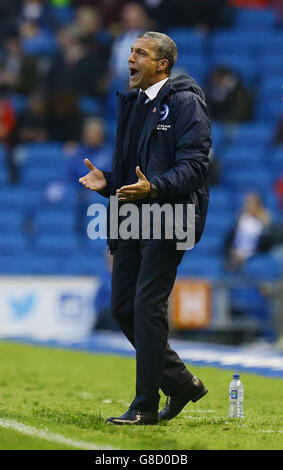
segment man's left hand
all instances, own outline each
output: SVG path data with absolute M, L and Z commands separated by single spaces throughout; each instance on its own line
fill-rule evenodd
M 118 200 L 122 202 L 130 202 L 134 200 L 141 199 L 149 197 L 151 190 L 150 183 L 145 176 L 137 165 L 136 169 L 136 173 L 138 177 L 138 182 L 134 184 L 121 187 L 120 189 L 117 189 L 116 194 L 118 196 Z

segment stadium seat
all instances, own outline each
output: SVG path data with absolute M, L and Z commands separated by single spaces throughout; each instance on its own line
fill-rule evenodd
M 234 214 L 232 211 L 226 212 L 221 211 L 217 214 L 213 213 L 211 215 L 209 210 L 208 212 L 205 228 L 205 235 L 210 236 L 217 236 L 222 237 L 227 234 L 227 233 L 232 227 L 235 222 Z
M 206 37 L 204 34 L 200 33 L 195 30 L 191 28 L 187 28 L 183 27 L 185 28 L 180 28 L 172 29 L 166 33 L 176 42 L 179 54 L 193 53 L 197 54 L 201 54 L 205 51 L 206 45 Z
M 228 52 L 230 53 L 218 53 L 213 55 L 211 60 L 211 64 L 213 68 L 222 67 L 228 67 L 237 74 L 239 74 L 243 81 L 249 85 L 255 84 L 258 73 L 258 69 L 257 64 L 255 59 L 252 55 L 235 53 Z
M 209 279 L 216 279 L 220 278 L 223 274 L 222 261 L 219 257 L 201 257 L 195 258 L 192 256 L 193 248 L 192 252 L 185 253 L 181 263 L 178 268 L 178 278 L 187 277 Z
M 231 54 L 242 54 L 246 55 L 255 53 L 258 42 L 258 32 L 250 30 L 239 31 L 231 29 L 233 30 L 225 30 L 214 33 L 211 38 L 211 49 L 212 55 Z
M 243 29 L 248 30 L 253 29 L 253 30 L 257 29 L 261 32 L 272 29 L 276 23 L 276 14 L 274 9 L 254 9 L 245 8 L 241 9 L 237 9 L 235 17 L 235 27 L 238 29 Z
M 0 184 L 3 185 L 7 184 L 9 181 L 9 176 L 7 171 L 5 167 L 0 167 Z
M 219 214 L 219 212 L 227 212 L 231 211 L 231 194 L 228 188 L 222 187 L 217 186 L 219 187 L 213 187 L 210 189 L 209 206 L 209 214 Z
M 49 56 L 54 54 L 57 52 L 58 48 L 56 41 L 53 35 L 46 31 L 41 30 L 35 37 L 28 37 L 21 40 L 21 45 L 24 52 L 27 56 L 37 56 L 35 57 L 44 56 Z
M 277 98 L 281 99 L 282 97 L 282 76 L 283 75 L 279 74 L 277 75 L 269 76 L 264 79 L 261 85 L 261 92 L 265 98 L 279 97 Z M 283 41 L 283 36 L 282 39 Z
M 278 147 L 274 150 L 274 151 L 269 154 L 270 164 L 271 167 L 275 174 L 278 176 L 283 174 L 283 145 Z
M 101 108 L 100 104 L 97 99 L 87 96 L 81 96 L 79 100 L 79 108 L 86 114 L 93 115 L 97 115 L 101 114 Z
M 74 211 L 63 212 L 45 209 L 41 211 L 37 215 L 35 219 L 36 229 L 39 233 L 47 233 L 45 234 L 54 233 L 64 233 L 68 234 L 73 232 L 75 227 L 75 217 L 76 215 Z
M 7 232 L 12 234 L 14 233 L 18 233 L 22 230 L 24 218 L 24 213 L 21 211 L 9 210 L 5 209 L 7 210 L 0 210 L 0 222 L 1 232 Z
M 23 168 L 21 179 L 22 184 L 30 185 L 36 187 L 41 187 L 51 183 L 55 181 L 59 181 L 64 179 L 64 173 L 62 168 L 54 168 L 32 167 Z
M 98 276 L 102 274 L 105 270 L 105 266 L 106 262 L 103 253 L 99 254 L 91 253 L 92 254 L 79 252 L 72 255 L 74 256 L 70 256 L 68 260 L 65 265 L 64 269 L 66 274 L 77 275 L 85 275 Z
M 277 76 L 283 73 L 283 56 L 282 52 L 277 53 L 273 53 L 271 50 L 268 54 L 264 53 L 259 57 L 259 70 L 260 76 L 264 79 L 271 76 L 277 75 Z
M 23 187 L 19 185 L 16 186 L 12 185 L 0 188 L 0 210 L 22 210 L 26 212 L 32 210 L 40 202 L 42 194 L 42 190 L 40 189 L 31 188 Z
M 35 245 L 38 250 L 43 254 L 49 253 L 55 255 L 65 255 L 73 253 L 77 250 L 79 246 L 79 242 L 77 238 L 74 234 L 67 233 L 63 233 L 51 234 L 42 234 L 37 236 Z
M 273 136 L 274 131 L 274 127 L 272 124 L 252 122 L 253 123 L 246 123 L 238 125 L 235 131 L 234 138 L 234 146 L 238 145 L 242 147 L 247 146 L 261 146 L 263 147 L 271 143 Z
M 258 169 L 260 167 L 264 167 L 265 161 L 265 151 L 263 147 L 259 146 L 245 146 L 231 145 L 223 154 L 222 162 L 224 169 L 225 174 L 229 168 L 229 171 L 240 168 L 244 168 L 248 172 L 254 169 Z M 224 179 L 226 176 L 224 173 Z
M 4 254 L 15 253 L 24 252 L 28 247 L 27 241 L 23 234 L 15 232 L 16 233 L 5 233 L 1 232 L 0 235 L 0 254 Z
M 262 54 L 269 55 L 272 51 L 272 54 L 277 53 L 282 55 L 283 53 L 283 35 L 282 31 L 279 32 L 275 31 L 277 32 L 272 32 L 268 34 L 265 33 L 259 36 L 258 39 L 259 49 L 259 53 Z
M 223 176 L 224 184 L 229 188 L 233 190 L 244 191 L 255 191 L 264 193 L 266 191 L 270 190 L 272 186 L 273 180 L 271 173 L 269 172 L 267 168 L 253 168 L 253 171 L 246 171 L 245 167 L 241 169 L 237 168 Z
M 274 92 L 270 92 L 275 96 L 265 96 L 261 91 L 261 99 L 255 103 L 255 114 L 257 119 L 268 123 L 273 122 L 275 123 L 282 115 L 282 103 L 280 94 L 278 88 Z
M 244 274 L 249 277 L 259 280 L 272 280 L 279 279 L 282 272 L 282 267 L 279 261 L 270 255 L 260 255 L 262 256 L 257 256 L 247 261 L 244 266 Z

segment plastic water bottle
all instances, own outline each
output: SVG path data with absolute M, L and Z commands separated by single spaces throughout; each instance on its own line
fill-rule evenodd
M 243 408 L 244 390 L 243 384 L 240 381 L 240 376 L 239 374 L 235 374 L 233 375 L 233 379 L 231 382 L 229 386 L 229 417 L 232 418 L 243 418 L 244 416 Z

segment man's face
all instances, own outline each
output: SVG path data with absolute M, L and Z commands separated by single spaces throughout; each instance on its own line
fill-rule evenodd
M 160 64 L 162 60 L 157 60 L 155 46 L 154 42 L 144 38 L 137 38 L 132 47 L 130 56 L 128 60 L 129 68 L 129 83 L 131 88 L 140 88 L 144 90 L 162 79 L 160 71 Z

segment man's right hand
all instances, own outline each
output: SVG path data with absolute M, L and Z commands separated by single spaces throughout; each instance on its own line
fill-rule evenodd
M 84 159 L 84 162 L 90 171 L 87 175 L 84 176 L 79 179 L 79 182 L 83 184 L 85 187 L 94 191 L 100 191 L 106 188 L 107 184 L 105 177 L 102 171 L 93 166 L 93 164 L 88 159 Z

